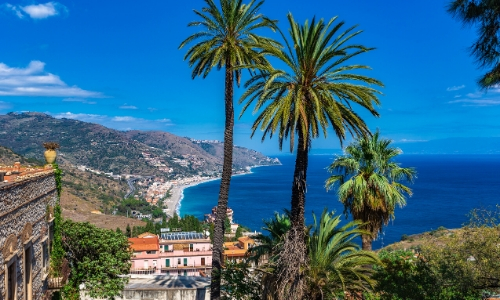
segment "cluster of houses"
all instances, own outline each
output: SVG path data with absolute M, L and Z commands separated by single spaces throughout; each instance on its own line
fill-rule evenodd
M 129 238 L 130 246 L 133 252 L 131 269 L 130 274 L 136 274 L 160 275 L 181 276 L 210 276 L 212 265 L 212 244 L 210 240 L 204 233 L 188 232 L 168 232 L 164 231 L 159 236 L 151 233 L 144 233 L 135 238 Z M 247 258 L 249 254 L 249 250 L 255 245 L 255 241 L 247 236 L 239 238 L 236 242 L 226 242 L 224 245 L 223 259 L 239 262 Z

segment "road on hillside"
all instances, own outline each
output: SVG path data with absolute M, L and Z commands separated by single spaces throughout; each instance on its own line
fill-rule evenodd
M 145 179 L 145 180 L 153 178 L 153 176 L 136 176 L 134 177 L 132 179 L 132 177 L 127 180 L 127 183 L 129 187 L 129 191 L 124 197 L 124 199 L 127 199 L 129 196 L 134 194 L 135 190 L 134 182 L 141 179 Z

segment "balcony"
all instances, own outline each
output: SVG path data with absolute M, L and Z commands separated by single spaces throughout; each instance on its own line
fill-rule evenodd
M 189 256 L 187 257 L 194 256 L 212 256 L 212 252 L 211 250 L 207 251 L 208 250 L 202 251 L 201 250 L 197 251 L 198 250 L 191 251 L 190 252 L 188 248 L 184 248 L 188 250 L 179 251 L 181 250 L 171 251 L 160 252 L 160 257 L 178 257 L 183 256 L 181 257 Z
M 196 265 L 189 265 L 183 266 L 185 265 L 180 265 L 168 267 L 163 267 L 162 266 L 161 271 L 174 270 L 194 269 L 201 269 L 208 268 L 212 268 L 212 264 L 198 265 L 194 264 Z

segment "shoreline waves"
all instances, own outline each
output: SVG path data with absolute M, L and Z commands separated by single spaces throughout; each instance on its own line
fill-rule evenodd
M 169 216 L 173 216 L 174 212 L 179 216 L 181 215 L 180 212 L 181 207 L 184 196 L 184 190 L 191 187 L 198 186 L 198 185 L 214 181 L 220 180 L 222 178 L 218 177 L 219 178 L 213 178 L 205 180 L 202 180 L 195 182 L 189 184 L 176 186 L 172 187 L 172 195 L 167 201 L 168 208 L 167 209 L 167 213 Z M 232 177 L 240 176 L 244 175 L 253 174 L 252 170 L 258 167 L 262 167 L 277 166 L 275 165 L 256 165 L 248 167 L 248 171 L 243 173 L 234 174 Z M 209 211 L 205 213 L 210 213 Z

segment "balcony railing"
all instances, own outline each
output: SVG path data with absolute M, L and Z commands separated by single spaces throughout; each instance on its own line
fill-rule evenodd
M 130 274 L 150 275 L 166 273 L 167 271 L 184 270 L 207 270 L 207 273 L 210 273 L 212 266 L 211 264 L 207 264 L 205 265 L 198 265 L 184 266 L 182 265 L 169 267 L 153 268 L 146 268 L 148 269 L 142 268 L 135 268 L 130 270 Z
M 212 251 L 210 250 L 211 251 L 204 250 L 206 251 L 198 251 L 194 250 L 196 251 L 183 251 L 182 254 L 171 251 L 161 252 L 160 255 L 162 257 L 184 256 L 200 256 L 198 255 L 207 256 L 212 256 Z
M 203 265 L 189 265 L 183 266 L 185 265 L 179 265 L 175 266 L 165 267 L 165 266 L 160 269 L 163 270 L 167 270 L 184 269 L 197 269 L 210 268 L 213 266 L 210 264 L 207 264 Z

